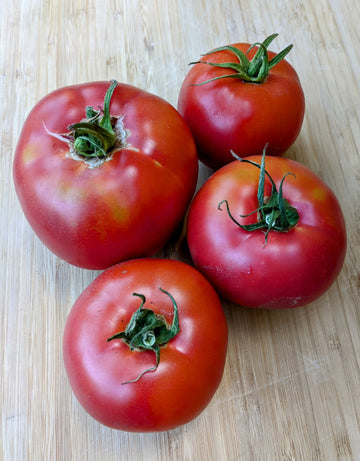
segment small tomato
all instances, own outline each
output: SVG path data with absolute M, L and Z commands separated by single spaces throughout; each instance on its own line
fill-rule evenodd
M 277 55 L 266 49 L 278 34 L 273 34 L 260 44 L 239 43 L 215 49 L 202 57 L 189 71 L 181 87 L 178 102 L 178 109 L 188 124 L 195 139 L 200 160 L 211 168 L 216 169 L 232 161 L 231 150 L 235 151 L 240 157 L 261 154 L 267 144 L 267 155 L 281 156 L 295 141 L 300 131 L 304 117 L 305 103 L 303 91 L 296 70 L 283 58 L 291 50 L 291 45 Z

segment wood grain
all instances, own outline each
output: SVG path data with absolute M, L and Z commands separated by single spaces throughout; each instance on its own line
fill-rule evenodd
M 360 322 L 359 299 L 360 276 L 359 225 L 360 66 L 359 41 L 360 6 L 358 0 L 282 0 L 267 2 L 256 0 L 148 0 L 109 0 L 101 3 L 94 0 L 63 0 L 59 2 L 35 0 L 0 1 L 0 191 L 1 297 L 0 310 L 1 416 L 0 459 L 5 461 L 40 460 L 94 460 L 199 461 L 358 460 L 360 451 Z M 274 32 L 280 33 L 273 47 L 277 52 L 291 42 L 295 46 L 288 58 L 298 72 L 306 95 L 306 116 L 300 137 L 286 155 L 304 163 L 321 176 L 336 193 L 344 210 L 348 234 L 348 252 L 343 270 L 331 289 L 317 301 L 300 310 L 277 312 L 251 311 L 223 303 L 230 329 L 228 358 L 222 384 L 207 409 L 194 421 L 173 431 L 159 434 L 133 434 L 115 431 L 99 425 L 83 411 L 72 394 L 62 363 L 62 333 L 67 314 L 76 298 L 98 273 L 71 267 L 51 254 L 33 234 L 22 213 L 14 191 L 11 174 L 13 153 L 22 124 L 33 105 L 52 89 L 69 84 L 112 78 L 135 85 L 162 96 L 176 107 L 178 90 L 191 62 L 209 49 L 237 41 L 258 41 Z M 158 254 L 188 260 L 188 255 L 169 245 Z M 199 178 L 199 186 L 211 172 L 202 166 Z

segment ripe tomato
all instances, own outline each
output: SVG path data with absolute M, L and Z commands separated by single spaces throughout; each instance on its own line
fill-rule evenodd
M 153 254 L 164 245 L 181 220 L 195 191 L 198 167 L 195 144 L 189 129 L 179 113 L 163 99 L 129 85 L 103 82 L 93 82 L 59 89 L 49 94 L 36 105 L 25 122 L 15 154 L 13 170 L 15 187 L 23 210 L 32 228 L 45 245 L 60 258 L 74 265 L 90 269 L 103 269 L 122 260 Z
M 248 307 L 271 308 L 291 308 L 308 304 L 326 291 L 338 275 L 342 267 L 346 250 L 346 233 L 343 215 L 335 195 L 321 179 L 306 167 L 289 159 L 267 156 L 265 165 L 263 156 L 253 156 L 241 161 L 235 161 L 221 168 L 208 179 L 195 197 L 189 211 L 187 233 L 189 248 L 195 265 L 208 279 L 223 297 L 234 303 Z
M 65 367 L 75 396 L 90 415 L 103 424 L 120 430 L 141 432 L 169 430 L 192 420 L 206 407 L 218 387 L 222 377 L 227 349 L 227 324 L 218 295 L 210 284 L 196 269 L 180 261 L 146 258 L 123 262 L 105 271 L 80 295 L 70 312 L 65 326 L 63 346 Z
M 233 160 L 230 150 L 235 151 L 240 157 L 261 154 L 266 144 L 268 155 L 280 156 L 293 144 L 299 133 L 302 125 L 305 107 L 304 94 L 297 74 L 292 66 L 282 58 L 290 51 L 291 45 L 277 55 L 273 52 L 267 51 L 267 47 L 277 35 L 275 34 L 266 39 L 260 46 L 251 46 L 246 43 L 239 43 L 217 49 L 205 55 L 191 68 L 182 85 L 178 101 L 178 109 L 189 125 L 195 139 L 200 160 L 211 168 L 216 169 Z

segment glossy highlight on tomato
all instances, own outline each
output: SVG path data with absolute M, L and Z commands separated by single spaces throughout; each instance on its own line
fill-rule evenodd
M 193 267 L 180 261 L 166 259 L 147 258 L 123 262 L 106 270 L 97 277 L 79 297 L 71 309 L 66 322 L 63 341 L 64 361 L 70 384 L 79 402 L 90 415 L 104 425 L 120 430 L 138 432 L 152 432 L 169 430 L 189 422 L 201 413 L 209 403 L 221 381 L 226 358 L 228 329 L 225 316 L 217 293 L 204 276 Z M 159 343 L 158 363 L 156 350 Z M 164 331 L 164 321 L 167 326 Z
M 342 267 L 346 251 L 346 231 L 343 213 L 334 193 L 317 175 L 304 165 L 286 158 L 266 157 L 265 166 L 266 172 L 263 189 L 259 188 L 260 166 L 264 157 L 253 156 L 231 162 L 214 173 L 205 183 L 194 198 L 189 211 L 187 230 L 188 245 L 195 265 L 213 285 L 221 296 L 233 303 L 250 308 L 292 308 L 306 305 L 321 296 L 334 282 Z M 262 210 L 269 204 L 273 205 L 270 174 L 278 194 L 285 199 L 285 208 L 276 204 L 263 214 Z M 269 230 L 267 225 L 271 220 L 275 227 L 282 225 L 284 212 L 289 220 L 287 231 Z M 259 190 L 264 190 L 260 196 L 261 206 L 259 210 Z
M 169 103 L 158 97 L 133 86 L 114 82 L 109 89 L 109 82 L 91 82 L 58 89 L 44 97 L 33 109 L 24 124 L 15 153 L 13 171 L 15 188 L 25 216 L 41 241 L 57 256 L 73 265 L 89 269 L 104 269 L 120 261 L 132 258 L 152 255 L 164 245 L 181 221 L 195 190 L 198 168 L 195 144 L 189 129 L 180 115 Z

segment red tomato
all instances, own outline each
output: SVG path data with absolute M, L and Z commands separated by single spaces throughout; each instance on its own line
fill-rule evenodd
M 103 424 L 117 429 L 140 432 L 169 430 L 192 420 L 206 407 L 218 387 L 222 377 L 227 349 L 227 324 L 218 295 L 206 279 L 193 267 L 179 261 L 145 258 L 121 263 L 103 272 L 80 296 L 70 312 L 65 326 L 63 348 L 65 365 L 72 389 L 80 403 L 91 416 Z M 157 325 L 157 333 L 152 321 L 167 321 L 168 327 L 165 333 L 171 331 L 170 338 L 167 343 L 159 347 L 159 362 L 156 368 L 156 354 L 151 347 L 139 347 L 139 339 L 146 345 L 156 344 L 153 333 L 158 339 L 161 326 Z M 134 320 L 134 313 L 145 315 L 137 324 Z
M 271 220 L 276 228 L 281 228 L 281 213 L 275 199 L 269 200 L 272 188 L 270 178 L 266 175 L 263 189 L 259 186 L 259 169 L 251 161 L 261 165 L 262 156 L 253 156 L 241 161 L 235 161 L 221 168 L 210 177 L 195 197 L 189 211 L 187 232 L 189 248 L 195 265 L 208 279 L 223 297 L 232 302 L 247 307 L 272 308 L 290 308 L 305 305 L 316 299 L 328 289 L 341 270 L 346 252 L 346 233 L 343 215 L 337 199 L 327 185 L 316 175 L 306 167 L 289 159 L 267 156 L 265 168 L 272 178 L 279 196 L 283 194 L 286 215 L 290 223 L 288 231 L 267 230 Z M 256 229 L 261 222 L 263 229 Z M 289 172 L 293 174 L 284 177 Z
M 181 220 L 195 190 L 198 168 L 195 144 L 189 129 L 177 111 L 163 99 L 131 86 L 114 83 L 110 89 L 108 82 L 95 82 L 62 88 L 50 93 L 36 105 L 26 120 L 16 150 L 14 162 L 14 183 L 23 210 L 32 228 L 45 245 L 60 258 L 74 265 L 90 269 L 103 269 L 128 258 L 151 255 L 164 245 Z M 75 151 L 75 143 L 82 148 L 81 154 Z M 103 100 L 107 93 L 108 114 Z M 84 120 L 86 105 L 88 120 Z M 97 110 L 104 105 L 104 112 Z
M 235 151 L 240 157 L 261 154 L 266 144 L 268 155 L 281 156 L 295 141 L 300 131 L 303 121 L 305 106 L 304 96 L 298 76 L 293 67 L 283 59 L 271 67 L 266 75 L 264 68 L 267 59 L 271 60 L 277 56 L 273 51 L 263 52 L 276 36 L 275 34 L 264 41 L 265 46 L 253 48 L 247 53 L 251 45 L 246 43 L 238 43 L 207 54 L 191 68 L 184 81 L 179 95 L 178 109 L 188 124 L 195 139 L 200 160 L 211 168 L 216 169 L 233 160 L 230 150 Z M 261 54 L 256 71 L 251 77 L 251 71 L 243 63 L 246 59 L 251 60 L 260 49 Z M 245 55 L 240 62 L 235 50 L 239 50 Z M 279 53 L 280 57 L 285 56 L 290 49 L 290 47 Z M 230 63 L 227 67 L 216 67 L 225 63 Z M 226 74 L 230 78 L 223 78 Z

